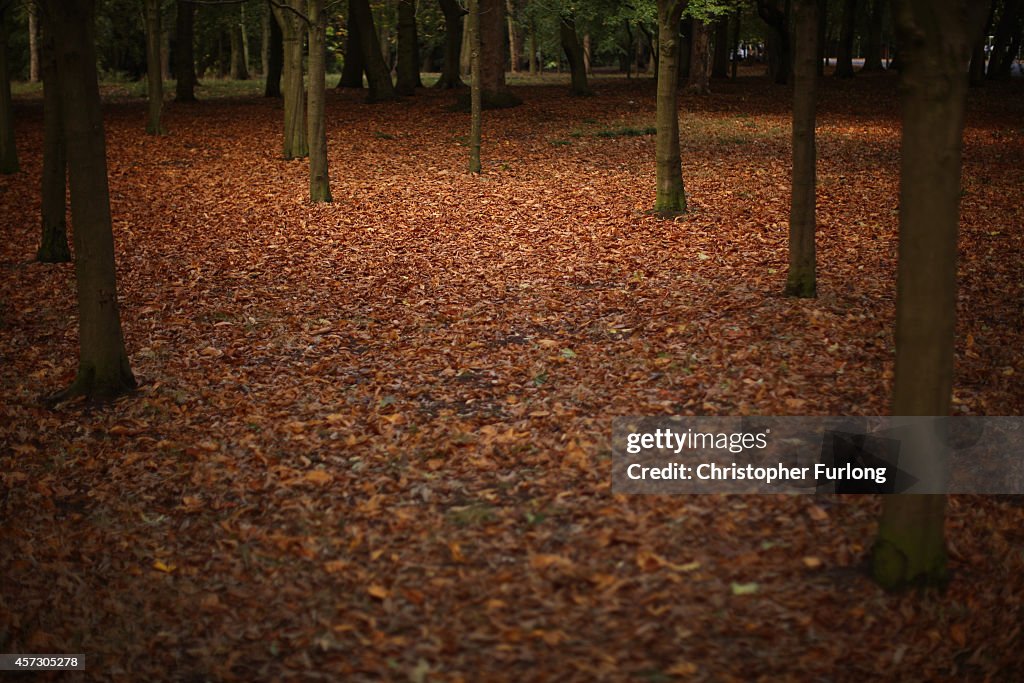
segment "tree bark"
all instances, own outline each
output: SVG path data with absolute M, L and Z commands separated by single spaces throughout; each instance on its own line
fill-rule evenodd
M 41 69 L 43 78 L 44 124 L 43 162 L 41 192 L 41 240 L 37 255 L 37 261 L 51 263 L 69 262 L 71 258 L 67 237 L 66 223 L 67 161 L 61 110 L 61 91 L 57 76 L 52 30 L 44 20 L 41 33 Z
M 685 190 L 682 177 L 678 114 L 678 80 L 679 26 L 684 4 L 683 0 L 657 0 L 659 37 L 656 112 L 656 197 L 654 211 L 665 216 L 686 212 L 687 208 Z
M 166 132 L 162 124 L 163 88 L 163 80 L 161 50 L 161 5 L 160 0 L 145 0 L 146 44 L 147 60 L 148 112 L 147 133 L 153 135 L 161 135 Z
M 505 4 L 503 0 L 478 0 L 479 12 L 479 34 L 480 48 L 482 101 L 485 108 L 499 108 L 519 105 L 522 101 L 508 89 L 505 78 L 505 35 L 506 29 L 504 17 Z
M 310 167 L 310 201 L 315 202 L 332 202 L 329 179 L 325 117 L 326 82 L 326 39 L 327 17 L 323 0 L 308 0 L 309 26 L 309 80 L 307 97 Z
M 471 83 L 470 87 L 471 113 L 471 127 L 469 141 L 470 152 L 469 167 L 470 173 L 481 174 L 482 104 L 482 72 L 481 65 L 480 15 L 481 11 L 479 0 L 469 0 L 469 14 L 470 22 L 469 33 L 471 37 L 470 54 Z
M 687 89 L 690 94 L 705 95 L 710 94 L 710 74 L 711 66 L 710 62 L 709 39 L 710 35 L 709 26 L 701 20 L 695 18 L 692 20 L 690 66 Z
M 853 66 L 853 46 L 856 24 L 856 18 L 857 0 L 844 0 L 843 8 L 841 34 L 838 48 L 836 69 L 834 75 L 839 78 L 852 78 L 855 73 Z
M 177 0 L 175 68 L 176 88 L 176 100 L 180 102 L 192 102 L 196 101 L 194 90 L 196 83 L 193 42 L 194 38 L 194 19 L 195 5 L 185 0 Z
M 463 17 L 465 13 L 457 0 L 438 0 L 445 19 L 445 37 L 444 58 L 441 75 L 435 87 L 443 89 L 452 89 L 464 87 L 460 73 L 460 61 L 463 37 Z
M 269 71 L 270 49 L 270 24 L 272 21 L 271 13 L 269 4 L 263 4 L 263 12 L 261 16 L 261 75 L 266 77 Z
M 793 158 L 791 208 L 789 226 L 789 268 L 785 290 L 786 296 L 816 297 L 816 251 L 815 244 L 816 222 L 815 206 L 816 192 L 816 159 L 815 114 L 817 76 L 818 0 L 795 0 L 795 42 L 792 147 Z
M 378 35 L 368 0 L 349 0 L 356 28 L 359 34 L 359 42 L 369 88 L 367 98 L 367 102 L 376 102 L 392 100 L 397 97 L 391 78 L 390 70 L 384 60 Z
M 416 21 L 416 9 L 415 0 L 398 0 L 398 41 L 396 69 L 397 73 L 396 92 L 401 95 L 414 95 L 416 88 L 423 87 L 419 71 L 419 52 Z
M 570 15 L 562 15 L 559 19 L 560 40 L 570 68 L 571 80 L 571 94 L 579 96 L 586 96 L 592 94 L 588 86 L 584 52 L 576 29 L 574 17 Z
M 1009 78 L 1017 50 L 1013 46 L 1016 38 L 1020 32 L 1020 13 L 1022 0 L 1004 0 L 1001 16 L 996 28 L 993 46 L 988 63 L 987 78 L 991 80 Z
M 71 386 L 50 399 L 56 402 L 83 395 L 90 399 L 105 400 L 129 391 L 136 386 L 125 348 L 118 306 L 113 233 L 110 209 L 102 115 L 96 66 L 94 17 L 96 0 L 45 0 L 46 22 L 52 27 L 61 97 L 61 107 L 68 158 L 68 172 L 75 246 L 75 264 L 80 331 L 78 372 Z
M 460 76 L 469 77 L 471 72 L 472 30 L 472 21 L 466 21 L 462 35 L 462 42 L 460 48 L 460 60 L 459 64 Z
M 892 412 L 894 416 L 948 416 L 951 407 L 956 299 L 957 240 L 961 171 L 962 136 L 967 88 L 967 66 L 975 30 L 979 30 L 987 7 L 969 0 L 896 0 L 895 19 L 903 62 L 901 74 L 902 126 L 900 181 L 900 222 L 896 317 L 896 369 Z M 944 523 L 945 495 L 885 495 L 871 562 L 874 579 L 888 590 L 915 584 L 944 584 L 947 578 Z
M 733 79 L 737 78 L 739 59 L 739 50 L 741 31 L 742 9 L 737 7 L 735 14 L 735 23 L 732 46 L 732 52 L 731 75 Z
M 530 75 L 535 75 L 541 71 L 538 62 L 538 43 L 536 25 L 535 20 L 531 17 L 529 24 L 529 40 L 530 52 L 528 65 Z
M 729 15 L 723 15 L 716 20 L 715 25 L 713 55 L 713 63 L 711 77 L 718 79 L 723 79 L 728 77 L 729 47 Z
M 15 141 L 9 65 L 7 56 L 8 50 L 8 20 L 13 4 L 10 0 L 0 0 L 0 173 L 11 174 L 20 170 Z
M 969 86 L 976 87 L 983 85 L 985 81 L 986 59 L 985 47 L 987 38 L 993 22 L 997 4 L 997 0 L 991 0 L 987 19 L 981 31 L 976 35 L 972 48 L 971 60 L 969 68 Z
M 30 65 L 29 74 L 29 80 L 32 84 L 40 81 L 39 36 L 38 8 L 35 0 L 28 0 L 26 7 L 28 18 L 29 58 Z
M 884 23 L 885 8 L 884 4 L 885 0 L 871 0 L 869 19 L 869 27 L 863 65 L 860 71 L 869 72 L 875 72 L 884 70 L 882 59 L 882 34 Z
M 281 83 L 284 65 L 283 42 L 283 37 L 281 29 L 276 17 L 268 4 L 267 9 L 268 13 L 267 20 L 268 34 L 266 79 L 264 97 L 282 97 Z
M 344 62 L 341 76 L 337 88 L 355 88 L 360 90 L 363 86 L 364 60 L 359 28 L 356 22 L 354 5 L 350 2 L 348 7 L 346 23 L 347 33 Z
M 230 50 L 231 54 L 230 61 L 230 78 L 234 80 L 248 80 L 250 76 L 248 70 L 245 54 L 243 34 L 242 28 L 240 24 L 233 24 L 230 33 Z
M 508 31 L 510 58 L 510 69 L 511 73 L 518 73 L 519 69 L 519 60 L 521 52 L 520 39 L 515 20 L 516 12 L 516 8 L 514 0 L 505 0 L 506 4 L 506 15 Z
M 284 109 L 284 128 L 283 155 L 284 159 L 303 158 L 309 154 L 306 132 L 306 120 L 304 108 L 303 61 L 303 39 L 304 27 L 301 19 L 295 14 L 303 0 L 289 0 L 288 5 L 296 11 L 291 11 L 283 7 L 274 6 L 273 10 L 282 34 L 284 62 L 283 85 Z
M 789 78 L 791 67 L 790 42 L 788 24 L 789 0 L 757 0 L 757 7 L 759 15 L 769 27 L 767 46 L 769 65 L 769 75 L 776 84 L 786 84 Z

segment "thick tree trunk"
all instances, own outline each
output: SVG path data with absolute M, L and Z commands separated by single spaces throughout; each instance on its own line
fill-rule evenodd
M 710 94 L 710 73 L 711 69 L 709 43 L 710 33 L 709 26 L 704 22 L 698 19 L 692 19 L 690 66 L 687 88 L 689 93 L 699 95 Z
M 72 219 L 74 227 L 75 259 L 80 331 L 79 340 L 80 351 L 77 375 L 71 387 L 50 398 L 56 402 L 82 395 L 92 399 L 110 399 L 134 388 L 136 384 L 125 349 L 118 307 L 114 249 L 101 108 L 96 66 L 94 18 L 95 0 L 45 0 L 47 26 L 52 26 L 67 150 Z
M 460 74 L 460 61 L 463 37 L 463 17 L 465 13 L 457 0 L 438 0 L 445 18 L 445 39 L 444 58 L 441 75 L 435 87 L 445 89 L 451 89 L 464 87 Z
M 147 63 L 148 111 L 147 133 L 153 135 L 160 135 L 166 132 L 162 125 L 163 87 L 163 81 L 161 51 L 161 5 L 160 0 L 145 0 L 146 42 Z
M 276 17 L 268 5 L 267 25 L 268 29 L 267 64 L 264 97 L 282 97 L 281 83 L 284 65 L 283 42 L 283 37 L 281 29 Z
M 571 94 L 579 96 L 586 96 L 592 94 L 588 86 L 584 52 L 576 30 L 574 18 L 570 15 L 561 15 L 559 23 L 561 44 L 569 64 L 571 76 Z
M 29 82 L 36 83 L 40 81 L 39 36 L 38 8 L 35 0 L 28 0 L 26 7 L 28 18 L 29 58 L 30 69 L 29 70 Z
M 510 58 L 510 69 L 511 73 L 518 73 L 521 50 L 519 33 L 516 27 L 516 8 L 514 0 L 506 0 L 506 15 L 508 31 Z
M 13 117 L 13 107 L 11 93 L 10 72 L 7 55 L 8 51 L 8 19 L 14 4 L 8 0 L 0 0 L 0 173 L 11 174 L 19 171 L 19 165 L 15 141 Z
M 787 84 L 791 69 L 790 39 L 788 25 L 789 0 L 757 0 L 757 7 L 759 15 L 769 27 L 767 39 L 767 44 L 769 75 L 776 84 Z
M 180 102 L 192 102 L 196 101 L 194 90 L 196 83 L 193 43 L 194 39 L 194 19 L 195 5 L 185 0 L 178 0 L 176 8 L 176 41 L 175 58 L 176 100 Z
M 499 108 L 519 105 L 522 101 L 507 88 L 505 77 L 505 39 L 506 29 L 504 0 L 478 0 L 480 16 L 479 25 L 481 82 L 483 106 L 487 108 Z
M 714 78 L 723 79 L 728 77 L 729 45 L 729 17 L 726 15 L 718 18 L 715 24 L 713 55 L 713 63 L 711 75 Z
M 44 20 L 42 28 L 41 53 L 41 67 L 43 79 L 44 123 L 43 165 L 41 191 L 41 239 L 36 260 L 50 263 L 67 262 L 71 260 L 66 227 L 67 160 L 61 111 L 61 91 L 57 76 L 52 30 Z
M 324 0 L 308 0 L 309 23 L 309 53 L 308 120 L 310 167 L 310 201 L 315 202 L 332 202 L 329 179 L 325 117 L 326 45 L 327 14 L 324 7 Z
M 956 301 L 957 237 L 961 173 L 962 134 L 967 90 L 967 66 L 975 30 L 979 30 L 987 7 L 969 0 L 896 0 L 895 17 L 903 60 L 901 82 L 903 120 L 901 149 L 900 220 L 896 325 L 896 369 L 892 412 L 894 416 L 948 416 L 951 405 Z M 894 495 L 885 497 L 872 559 L 872 575 L 883 587 L 894 589 L 913 584 L 943 584 L 947 577 L 944 531 L 945 495 Z
M 468 32 L 471 37 L 470 49 L 471 81 L 470 92 L 471 108 L 471 127 L 469 141 L 470 152 L 469 171 L 475 174 L 481 173 L 482 112 L 483 104 L 480 28 L 480 14 L 481 10 L 479 0 L 469 0 L 469 14 L 470 24 Z
M 882 59 L 882 35 L 884 23 L 885 5 L 885 0 L 871 0 L 869 19 L 869 27 L 864 58 L 864 63 L 861 70 L 867 72 L 884 70 Z
M 348 8 L 346 23 L 347 33 L 345 48 L 344 62 L 341 76 L 337 88 L 352 88 L 359 89 L 363 88 L 363 74 L 365 70 L 363 51 L 359 28 L 356 22 L 355 11 L 352 3 L 350 2 Z
M 857 0 L 844 0 L 843 8 L 841 32 L 837 57 L 837 63 L 834 75 L 839 78 L 849 78 L 854 76 L 853 61 L 853 46 L 856 23 Z
M 242 28 L 240 24 L 234 24 L 231 29 L 230 36 L 230 50 L 231 54 L 230 59 L 230 78 L 234 80 L 248 80 L 250 76 L 245 55 L 244 42 Z
M 401 95 L 414 95 L 416 88 L 423 87 L 419 71 L 419 52 L 416 21 L 416 7 L 415 0 L 398 0 L 398 41 L 396 69 L 397 73 L 396 92 Z
M 680 49 L 679 26 L 684 4 L 683 0 L 657 0 L 659 33 L 656 114 L 656 197 L 654 211 L 663 215 L 681 214 L 687 210 L 686 196 L 682 176 L 678 113 L 678 57 Z
M 359 34 L 359 41 L 369 88 L 367 98 L 367 102 L 376 102 L 392 100 L 397 97 L 391 78 L 390 70 L 382 55 L 381 46 L 368 0 L 349 0 L 356 28 Z
M 275 6 L 274 13 L 282 32 L 284 62 L 283 85 L 284 109 L 284 128 L 283 155 L 284 159 L 302 158 L 308 156 L 304 99 L 303 70 L 303 39 L 304 27 L 300 18 L 286 8 Z M 302 0 L 289 0 L 289 5 L 297 11 Z
M 816 297 L 816 251 L 815 244 L 816 222 L 815 206 L 816 190 L 816 160 L 815 113 L 817 74 L 818 0 L 795 0 L 795 38 L 792 149 L 793 158 L 791 208 L 789 226 L 789 268 L 785 292 L 788 296 Z

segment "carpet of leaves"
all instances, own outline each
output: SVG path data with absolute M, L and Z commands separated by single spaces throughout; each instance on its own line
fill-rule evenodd
M 86 652 L 89 671 L 59 679 L 443 681 L 608 680 L 1013 680 L 1024 663 L 1024 508 L 1006 497 L 954 496 L 947 521 L 953 581 L 945 594 L 886 595 L 863 574 L 878 511 L 877 497 L 617 496 L 610 491 L 610 419 L 616 415 L 887 414 L 892 377 L 899 131 L 895 80 L 866 77 L 823 85 L 820 109 L 819 299 L 784 299 L 789 181 L 788 93 L 757 78 L 719 84 L 715 95 L 680 102 L 684 166 L 692 212 L 674 221 L 652 218 L 654 137 L 636 133 L 654 122 L 651 82 L 599 80 L 596 98 L 572 99 L 561 88 L 525 87 L 523 107 L 485 114 L 484 175 L 466 174 L 468 115 L 445 111 L 453 96 L 432 91 L 395 104 L 365 105 L 358 94 L 331 91 L 328 109 L 333 205 L 307 202 L 307 163 L 280 160 L 281 103 L 252 97 L 168 105 L 166 137 L 146 137 L 144 102 L 113 102 L 105 115 L 124 330 L 140 390 L 110 406 L 43 408 L 38 398 L 67 384 L 74 375 L 77 337 L 73 267 L 35 264 L 42 129 L 39 99 L 18 100 L 18 140 L 24 170 L 0 183 L 0 652 Z M 1024 405 L 1024 205 L 1024 94 L 1016 82 L 972 93 L 965 143 L 955 412 L 968 415 L 1020 414 Z

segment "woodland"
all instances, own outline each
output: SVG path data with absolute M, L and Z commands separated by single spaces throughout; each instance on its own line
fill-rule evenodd
M 1014 681 L 1024 666 L 1024 495 L 625 495 L 612 491 L 612 419 L 621 416 L 1016 416 L 1024 409 L 1024 78 L 1019 77 L 1024 5 L 1020 0 L 550 0 L 244 0 L 0 0 L 0 654 L 84 654 L 85 670 L 14 674 L 14 679 L 161 681 Z

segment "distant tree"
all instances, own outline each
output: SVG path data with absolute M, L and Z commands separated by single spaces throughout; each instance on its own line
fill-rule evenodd
M 953 380 L 957 263 L 957 239 L 961 185 L 962 135 L 968 85 L 967 65 L 974 36 L 984 20 L 987 5 L 969 0 L 894 0 L 894 15 L 903 62 L 901 74 L 902 124 L 900 179 L 900 219 L 896 314 L 896 365 L 892 413 L 896 416 L 949 416 Z M 913 584 L 943 584 L 947 578 L 944 527 L 945 495 L 885 495 L 872 560 L 872 573 L 876 581 L 890 590 Z
M 397 96 L 391 78 L 390 70 L 383 58 L 380 42 L 368 0 L 349 0 L 354 23 L 348 30 L 358 31 L 360 47 L 369 90 L 367 97 L 367 102 L 376 102 L 392 100 Z
M 282 32 L 284 63 L 283 77 L 284 123 L 283 155 L 285 159 L 304 158 L 309 152 L 306 134 L 306 122 L 304 100 L 303 68 L 305 23 L 301 12 L 303 0 L 284 0 L 280 3 L 275 0 L 273 4 L 273 12 Z
M 26 5 L 29 42 L 29 57 L 30 61 L 29 80 L 32 84 L 40 81 L 40 57 L 39 38 L 40 32 L 39 28 L 37 0 L 27 0 Z
M 457 0 L 438 0 L 444 16 L 445 26 L 445 33 L 444 56 L 441 75 L 435 87 L 449 89 L 464 87 L 460 74 L 460 63 L 463 34 L 463 17 L 466 13 Z
M 348 4 L 346 23 L 346 37 L 343 68 L 337 87 L 363 89 L 363 74 L 365 70 L 365 65 L 360 35 L 356 21 L 354 3 L 350 2 Z
M 248 80 L 250 76 L 245 55 L 245 39 L 242 24 L 233 22 L 229 30 L 230 50 L 230 77 L 234 80 Z
M 767 44 L 769 75 L 776 84 L 784 84 L 788 82 L 791 66 L 788 6 L 788 1 L 778 0 L 756 0 L 758 14 L 768 26 Z
M 62 119 L 61 92 L 55 60 L 55 49 L 52 32 L 46 21 L 41 21 L 41 68 L 43 80 L 43 108 L 44 128 L 43 163 L 41 189 L 41 238 L 36 259 L 41 262 L 54 263 L 67 262 L 71 260 L 66 231 L 67 158 Z
M 266 79 L 264 93 L 264 97 L 282 97 L 281 83 L 284 65 L 283 44 L 283 38 L 280 26 L 268 2 L 266 19 L 267 29 L 267 67 L 265 73 Z
M 470 150 L 469 169 L 471 173 L 479 174 L 481 170 L 482 104 L 483 92 L 482 88 L 481 63 L 480 17 L 481 11 L 479 0 L 469 0 L 469 21 L 471 78 L 470 91 L 471 126 L 469 142 Z
M 194 89 L 197 83 L 195 71 L 194 48 L 194 29 L 195 5 L 187 0 L 177 0 L 176 9 L 176 35 L 174 67 L 176 82 L 176 100 L 180 102 L 192 102 L 196 101 Z
M 148 113 L 147 134 L 158 135 L 165 133 L 161 118 L 163 103 L 163 80 L 161 50 L 161 14 L 162 10 L 160 0 L 145 0 L 146 44 L 147 70 L 147 87 Z
M 885 70 L 882 61 L 882 38 L 886 8 L 886 0 L 871 0 L 870 5 L 868 31 L 864 54 L 864 63 L 860 71 L 869 72 Z
M 19 169 L 19 164 L 15 142 L 10 77 L 10 69 L 8 63 L 8 43 L 9 29 L 8 24 L 9 16 L 14 6 L 14 0 L 0 0 L 0 173 L 7 174 L 16 173 Z
M 314 202 L 332 202 L 330 187 L 328 167 L 325 111 L 326 99 L 325 87 L 326 73 L 326 44 L 327 14 L 324 0 L 308 0 L 308 10 L 309 80 L 307 92 L 308 104 L 308 126 L 310 161 L 310 200 Z
M 423 86 L 419 71 L 419 50 L 416 19 L 416 7 L 415 0 L 398 0 L 398 41 L 396 68 L 397 76 L 395 89 L 398 94 L 407 96 L 414 94 L 416 89 Z
M 559 31 L 561 44 L 569 64 L 571 76 L 571 94 L 582 96 L 591 94 L 587 81 L 587 71 L 584 56 L 584 50 L 577 31 L 575 16 L 570 12 L 564 12 L 559 17 Z
M 843 7 L 841 31 L 838 49 L 836 69 L 834 75 L 839 78 L 849 78 L 854 76 L 853 61 L 853 47 L 855 35 L 857 13 L 857 0 L 844 0 Z
M 969 84 L 973 87 L 981 86 L 985 83 L 986 59 L 986 44 L 995 16 L 998 0 L 990 0 L 988 15 L 987 19 L 981 31 L 976 34 L 972 49 L 971 60 L 969 70 Z
M 79 318 L 79 359 L 77 375 L 71 386 L 50 398 L 53 402 L 80 396 L 95 399 L 110 399 L 136 387 L 124 344 L 118 305 L 113 237 L 106 163 L 105 144 L 96 63 L 94 17 L 96 0 L 43 0 L 44 22 L 52 28 L 61 98 L 61 110 L 68 156 L 68 173 L 75 246 L 75 264 Z
M 509 90 L 505 77 L 506 52 L 505 47 L 506 36 L 505 7 L 505 0 L 478 0 L 480 16 L 479 27 L 481 83 L 483 107 L 488 108 L 506 107 L 520 104 L 521 100 Z
M 656 197 L 654 211 L 663 215 L 683 213 L 687 210 L 686 194 L 682 177 L 678 113 L 678 78 L 680 45 L 679 26 L 685 4 L 684 0 L 657 0 L 658 20 L 658 64 L 656 110 Z
M 818 15 L 820 0 L 794 0 L 794 36 L 795 42 L 792 147 L 793 160 L 791 205 L 789 227 L 789 268 L 785 292 L 788 296 L 811 297 L 816 296 L 816 251 L 815 244 L 816 222 L 816 158 L 815 115 L 817 72 Z
M 997 25 L 987 71 L 987 79 L 1010 78 L 1013 62 L 1016 58 L 1020 48 L 1022 27 L 1021 20 L 1021 12 L 1024 0 L 1004 0 Z
M 703 95 L 710 94 L 710 73 L 711 69 L 710 56 L 710 27 L 705 21 L 698 17 L 694 17 L 691 21 L 690 62 L 689 74 L 687 84 L 687 92 L 691 94 Z

